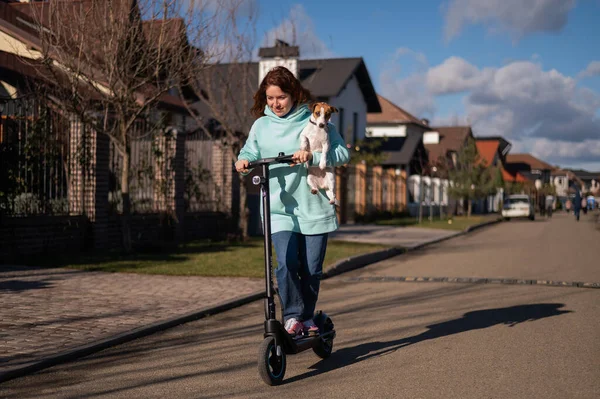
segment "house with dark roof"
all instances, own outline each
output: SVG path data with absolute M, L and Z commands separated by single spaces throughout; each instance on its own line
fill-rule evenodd
M 33 92 L 36 82 L 50 82 L 65 75 L 68 68 L 58 65 L 52 75 L 40 64 L 43 44 L 38 31 L 40 23 L 46 30 L 51 18 L 50 9 L 46 2 L 24 0 L 20 1 L 0 0 L 0 99 L 7 101 L 25 96 Z M 178 40 L 186 40 L 183 28 L 183 21 L 175 18 L 165 21 L 141 21 L 141 28 L 147 43 L 152 43 L 161 31 L 173 36 L 181 36 Z M 171 120 L 177 120 L 180 126 L 189 112 L 178 94 L 173 91 L 162 93 L 159 98 L 158 108 L 172 115 Z M 63 1 L 64 13 L 60 16 L 68 22 L 69 13 L 90 12 L 92 0 Z M 81 67 L 88 71 L 90 76 L 96 76 L 95 85 L 98 91 L 107 93 L 109 91 L 102 75 L 92 64 Z M 139 11 L 135 0 L 121 0 L 114 3 L 114 8 L 121 7 L 123 16 Z M 93 43 L 83 50 L 95 51 Z M 91 90 L 90 96 L 99 95 Z M 159 28 L 163 23 L 166 28 L 162 30 Z M 87 90 L 83 83 L 80 90 Z M 144 96 L 140 88 L 139 95 Z
M 451 167 L 456 164 L 457 155 L 466 144 L 469 138 L 474 138 L 471 126 L 442 126 L 440 127 L 432 127 L 424 134 L 423 139 L 425 147 L 428 152 L 429 159 L 432 166 L 438 165 L 444 168 Z
M 422 168 L 426 165 L 428 160 L 425 153 L 422 139 L 423 135 L 428 129 L 425 121 L 420 120 L 381 95 L 377 95 L 381 108 L 381 112 L 368 112 L 367 117 L 367 124 L 366 139 L 383 139 L 381 149 L 385 156 L 382 166 L 391 166 L 407 171 L 407 175 L 414 173 L 420 173 Z
M 505 169 L 511 174 L 519 174 L 529 181 L 535 183 L 538 179 L 541 184 L 551 184 L 551 173 L 555 168 L 551 165 L 527 153 L 519 153 L 517 154 L 508 154 L 506 158 Z
M 238 131 L 242 137 L 248 132 L 254 119 L 250 113 L 250 109 L 253 103 L 253 96 L 264 76 L 275 66 L 284 66 L 292 72 L 312 94 L 317 101 L 324 101 L 336 107 L 340 112 L 332 114 L 331 121 L 351 149 L 356 141 L 364 139 L 367 121 L 367 113 L 380 113 L 381 107 L 363 57 L 346 58 L 312 59 L 304 60 L 300 58 L 299 48 L 277 39 L 273 46 L 259 48 L 259 62 L 220 62 L 212 65 L 200 72 L 199 83 L 206 95 L 193 106 L 206 121 L 215 120 L 214 126 L 226 124 L 233 130 Z
M 243 69 L 243 73 L 237 74 L 245 77 L 249 84 L 247 93 L 238 93 L 246 98 L 238 98 L 237 101 L 251 105 L 251 97 L 266 74 L 275 66 L 284 66 L 290 70 L 314 96 L 317 101 L 325 101 L 337 108 L 340 113 L 333 114 L 331 120 L 348 145 L 352 146 L 356 141 L 364 138 L 367 124 L 367 113 L 381 113 L 381 107 L 366 65 L 362 57 L 346 58 L 311 59 L 304 60 L 300 58 L 299 47 L 290 45 L 283 41 L 277 39 L 273 47 L 263 47 L 259 49 L 259 61 L 234 65 L 226 63 L 215 65 L 209 73 L 223 75 L 232 80 L 241 78 L 232 76 L 230 71 Z
M 381 112 L 368 112 L 367 117 L 367 123 L 366 140 L 378 141 L 380 145 L 379 149 L 384 157 L 380 164 L 385 168 L 392 168 L 408 182 L 412 175 L 419 176 L 426 168 L 429 161 L 423 142 L 423 135 L 429 128 L 426 121 L 420 120 L 388 99 L 378 94 L 377 97 L 381 106 Z M 415 189 L 406 191 L 406 198 L 402 198 L 404 206 L 415 201 Z M 438 196 L 438 202 L 442 201 L 443 195 Z

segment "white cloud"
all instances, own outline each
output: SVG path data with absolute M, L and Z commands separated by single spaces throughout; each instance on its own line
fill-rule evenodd
M 600 140 L 600 122 L 595 114 L 600 108 L 600 96 L 588 89 L 577 87 L 575 79 L 563 75 L 555 70 L 544 71 L 540 65 L 522 60 L 491 71 L 493 75 L 490 79 L 485 79 L 481 85 L 473 88 L 467 98 L 466 113 L 483 135 L 487 131 L 509 137 L 543 137 L 551 139 L 578 142 L 588 139 Z M 490 72 L 480 71 L 484 75 Z
M 399 48 L 385 66 L 379 78 L 382 89 L 380 94 L 401 107 L 418 118 L 427 117 L 432 117 L 435 113 L 436 109 L 434 96 L 427 88 L 427 71 L 429 67 L 425 55 L 407 48 Z M 408 76 L 399 80 L 400 75 L 406 75 Z
M 291 44 L 299 46 L 300 57 L 304 59 L 317 58 L 329 58 L 335 56 L 333 51 L 331 51 L 326 43 L 317 35 L 314 23 L 301 4 L 296 4 L 290 10 L 289 16 L 284 19 L 280 24 L 266 33 L 261 46 L 273 46 L 276 38 Z
M 527 152 L 552 165 L 558 165 L 564 167 L 583 167 L 592 171 L 600 171 L 600 140 L 586 140 L 576 143 L 558 140 L 553 141 L 543 138 L 541 139 L 528 139 L 512 142 L 513 146 L 512 152 Z
M 586 69 L 580 72 L 578 75 L 579 78 L 583 78 L 595 76 L 600 76 L 600 61 L 591 61 L 588 65 Z
M 458 57 L 450 57 L 438 65 L 430 67 L 424 59 L 425 69 L 417 71 L 407 76 L 401 76 L 402 65 L 390 63 L 380 76 L 381 93 L 396 104 L 419 117 L 428 112 L 433 125 L 471 123 L 477 136 L 499 135 L 514 143 L 527 143 L 526 149 L 541 157 L 553 162 L 598 162 L 600 168 L 600 95 L 590 89 L 578 86 L 576 79 L 562 74 L 554 69 L 544 70 L 541 64 L 530 61 L 516 61 L 497 68 L 479 68 Z M 464 115 L 436 115 L 438 97 L 454 93 L 464 93 Z M 406 49 L 401 54 L 416 56 Z
M 447 59 L 441 64 L 430 69 L 427 73 L 427 85 L 430 92 L 436 95 L 464 92 L 478 87 L 485 83 L 485 81 L 490 79 L 492 75 L 492 70 L 487 70 L 481 71 L 461 58 L 453 56 Z
M 483 24 L 488 27 L 488 31 L 494 33 L 507 32 L 516 40 L 527 34 L 538 32 L 558 32 L 566 25 L 569 11 L 575 6 L 576 0 L 531 0 L 527 1 L 519 0 L 449 0 L 448 4 L 444 5 L 445 23 L 444 31 L 446 40 L 450 40 L 459 35 L 465 25 L 474 24 Z

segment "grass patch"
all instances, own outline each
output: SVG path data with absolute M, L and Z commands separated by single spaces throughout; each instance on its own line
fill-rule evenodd
M 237 243 L 198 241 L 186 244 L 175 250 L 169 252 L 124 254 L 116 252 L 70 255 L 58 257 L 33 259 L 26 263 L 33 266 L 62 267 L 91 271 L 117 272 L 168 275 L 212 276 L 233 277 L 263 277 L 264 273 L 263 240 L 259 236 L 244 243 Z M 339 260 L 352 256 L 389 248 L 383 245 L 362 244 L 334 241 L 329 241 L 323 269 Z M 273 251 L 273 263 L 276 267 L 276 259 Z
M 469 218 L 461 216 L 453 217 L 450 224 L 448 219 L 441 220 L 438 218 L 430 221 L 425 217 L 420 225 L 416 217 L 406 217 L 381 220 L 376 221 L 375 224 L 379 225 L 409 227 L 419 227 L 440 229 L 461 231 L 471 226 L 476 225 L 481 223 L 498 219 L 498 215 L 477 215 Z

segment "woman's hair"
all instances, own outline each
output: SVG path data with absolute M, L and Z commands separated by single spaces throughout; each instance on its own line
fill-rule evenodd
M 312 95 L 309 90 L 304 88 L 296 77 L 286 68 L 281 65 L 270 70 L 264 78 L 254 96 L 254 103 L 251 109 L 251 114 L 257 118 L 259 118 L 264 115 L 264 110 L 267 103 L 266 96 L 266 91 L 269 86 L 277 86 L 285 93 L 289 94 L 294 104 L 302 104 L 311 102 L 313 99 Z

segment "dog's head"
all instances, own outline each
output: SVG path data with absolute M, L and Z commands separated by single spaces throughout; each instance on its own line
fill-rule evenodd
M 338 109 L 324 102 L 316 102 L 311 106 L 312 112 L 312 118 L 316 125 L 320 128 L 324 128 L 330 120 L 332 113 L 337 113 Z

